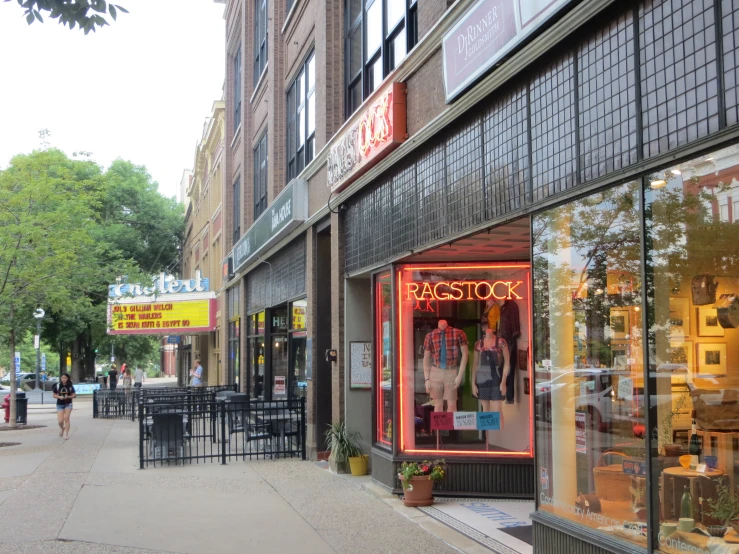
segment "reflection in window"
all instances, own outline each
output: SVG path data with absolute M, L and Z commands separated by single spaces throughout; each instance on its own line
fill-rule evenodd
M 646 513 L 646 478 L 624 474 L 622 467 L 623 458 L 644 459 L 643 365 L 641 295 L 641 224 L 638 183 L 628 183 L 548 211 L 533 217 L 535 386 L 537 449 L 537 478 L 540 508 L 594 529 L 607 528 L 619 537 L 645 545 Z M 634 528 L 623 524 L 636 521 Z
M 739 198 L 739 148 L 734 146 L 650 175 L 645 179 L 645 200 L 647 259 L 649 366 L 651 396 L 657 402 L 651 407 L 654 425 L 651 436 L 655 437 L 652 482 L 660 488 L 658 513 L 662 525 L 688 517 L 698 526 L 726 523 L 716 519 L 712 506 L 724 486 L 731 500 L 736 494 L 739 447 L 736 438 L 739 428 L 739 301 L 735 295 L 739 294 L 739 226 L 731 221 L 729 210 Z M 681 467 L 680 455 L 687 455 L 691 466 L 702 463 L 712 466 L 697 479 L 695 471 Z M 686 534 L 689 544 L 694 545 L 696 541 Z
M 376 366 L 377 370 L 376 383 L 377 405 L 377 441 L 388 445 L 392 444 L 392 337 L 393 331 L 392 318 L 391 275 L 387 273 L 378 277 L 375 284 L 376 322 L 377 327 L 376 331 L 375 350 L 377 361 Z
M 248 393 L 250 398 L 264 401 L 265 373 L 265 313 L 261 312 L 257 314 L 249 316 L 247 329 L 249 350 L 249 389 Z
M 306 349 L 307 343 L 306 318 L 307 306 L 307 300 L 294 301 L 291 305 L 290 357 L 291 371 L 291 384 L 290 393 L 292 398 L 305 398 L 307 388 L 306 373 L 307 353 Z

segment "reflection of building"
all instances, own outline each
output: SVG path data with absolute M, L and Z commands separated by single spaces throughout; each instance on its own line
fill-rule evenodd
M 735 329 L 719 329 L 716 301 L 694 302 L 691 289 L 694 277 L 715 276 L 719 294 L 738 291 L 734 218 L 733 151 L 725 147 L 739 138 L 733 77 L 739 67 L 722 48 L 734 49 L 735 20 L 727 3 L 684 2 L 687 12 L 668 2 L 612 3 L 607 13 L 596 2 L 567 3 L 570 10 L 546 33 L 518 46 L 512 57 L 471 84 L 453 103 L 446 104 L 441 47 L 443 33 L 465 19 L 470 3 L 406 2 L 347 2 L 350 16 L 323 0 L 257 3 L 231 2 L 227 10 L 226 176 L 226 257 L 228 378 L 252 397 L 269 399 L 306 392 L 311 456 L 323 449 L 321 431 L 328 421 L 343 418 L 351 429 L 360 431 L 370 454 L 373 480 L 397 491 L 401 462 L 443 455 L 450 467 L 441 494 L 535 498 L 534 546 L 535 552 L 625 552 L 658 549 L 661 484 L 700 486 L 683 475 L 661 474 L 679 465 L 663 447 L 685 439 L 685 406 L 678 405 L 673 384 L 690 369 L 691 381 L 710 391 L 695 398 L 705 416 L 713 393 L 734 410 L 733 389 L 739 382 L 739 338 Z M 518 308 L 519 334 L 510 333 L 513 397 L 488 411 L 474 398 L 469 360 L 458 389 L 445 391 L 448 367 L 436 366 L 435 377 L 461 416 L 436 415 L 426 384 L 425 339 L 443 319 L 464 333 L 469 346 L 482 339 L 484 306 L 491 296 L 508 310 L 506 332 L 512 329 L 511 302 Z M 532 275 L 521 299 L 493 287 L 500 279 L 480 267 L 510 262 L 530 265 Z M 351 350 L 370 343 L 374 362 L 371 391 L 353 371 Z M 620 459 L 659 451 L 647 475 L 625 473 Z M 726 473 L 733 476 L 733 435 L 705 439 L 706 448 L 721 449 Z M 367 45 L 368 22 L 378 16 L 387 34 Z M 615 475 L 613 490 L 602 489 L 602 476 Z M 600 495 L 599 508 L 585 504 L 590 494 Z M 295 309 L 305 309 L 305 325 L 297 325 Z M 418 287 L 407 298 L 408 272 Z M 458 290 L 438 282 L 468 282 Z M 696 151 L 720 151 L 694 160 Z
M 221 321 L 223 306 L 220 292 L 222 277 L 220 264 L 222 257 L 222 208 L 224 128 L 224 112 L 225 104 L 223 100 L 214 102 L 212 113 L 204 124 L 201 138 L 196 148 L 194 163 L 187 190 L 186 234 L 182 252 L 182 276 L 188 279 L 200 270 L 202 277 L 210 279 L 210 290 L 215 291 L 218 303 L 217 319 Z M 204 370 L 205 382 L 209 385 L 221 384 L 226 381 L 222 366 L 220 336 L 221 330 L 220 325 L 216 331 L 193 336 L 181 345 L 179 363 L 179 382 L 188 383 L 190 371 L 196 358 L 200 357 Z

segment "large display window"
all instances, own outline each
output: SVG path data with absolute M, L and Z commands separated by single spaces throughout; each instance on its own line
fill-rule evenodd
M 392 379 L 392 341 L 393 331 L 392 308 L 392 289 L 391 274 L 386 271 L 375 277 L 375 311 L 376 333 L 375 353 L 376 359 L 376 409 L 377 419 L 376 423 L 377 435 L 377 442 L 388 447 L 392 444 L 393 410 Z
M 249 361 L 248 365 L 249 371 L 249 387 L 248 394 L 251 399 L 260 400 L 264 400 L 265 368 L 265 311 L 247 317 L 247 337 Z
M 398 350 L 399 364 L 398 389 L 400 420 L 399 446 L 402 452 L 445 455 L 463 454 L 497 456 L 528 457 L 532 455 L 532 401 L 527 387 L 530 334 L 530 265 L 526 263 L 481 263 L 473 264 L 401 265 L 396 267 L 396 288 L 398 311 Z
M 290 352 L 289 361 L 291 369 L 290 388 L 290 392 L 291 398 L 305 398 L 307 387 L 306 373 L 307 353 L 307 330 L 306 326 L 307 304 L 307 300 L 299 300 L 291 303 L 290 309 L 291 313 L 290 334 L 289 342 L 290 346 Z

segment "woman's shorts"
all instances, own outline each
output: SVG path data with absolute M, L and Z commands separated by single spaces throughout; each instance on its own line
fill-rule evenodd
M 58 412 L 66 410 L 72 410 L 72 404 L 69 404 L 65 405 L 58 405 L 57 404 L 56 409 Z

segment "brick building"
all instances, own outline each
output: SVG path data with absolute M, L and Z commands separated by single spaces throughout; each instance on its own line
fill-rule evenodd
M 739 287 L 733 277 L 739 237 L 732 221 L 739 115 L 736 89 L 739 7 L 716 0 L 641 1 L 493 0 L 235 0 L 227 2 L 224 204 L 226 296 L 221 350 L 228 355 L 224 376 L 253 398 L 307 397 L 309 454 L 322 451 L 325 424 L 342 418 L 363 436 L 374 480 L 398 491 L 397 470 L 403 460 L 445 457 L 450 467 L 440 493 L 535 498 L 534 545 L 535 552 L 636 552 L 703 547 L 686 533 L 667 538 L 679 516 L 663 489 L 692 481 L 669 463 L 665 447 L 689 433 L 674 416 L 684 372 L 693 387 L 732 399 L 739 372 L 739 333 L 707 312 Z M 726 462 L 718 471 L 733 475 L 736 443 L 711 441 L 705 447 Z M 603 466 L 617 475 L 621 490 L 603 490 Z M 695 520 L 711 521 L 696 504 Z M 630 457 L 629 464 L 615 463 L 610 457 Z

